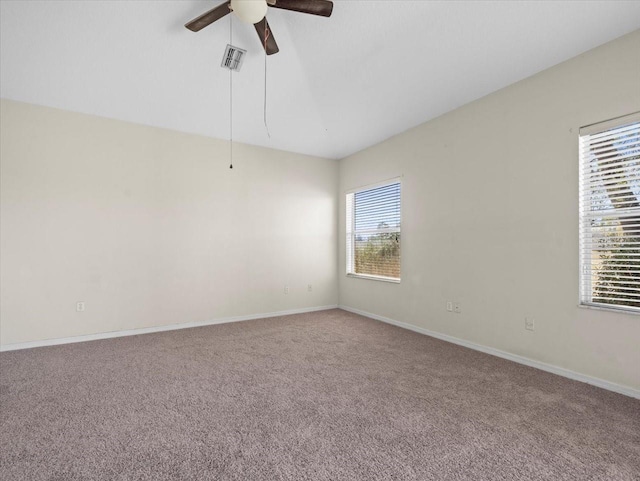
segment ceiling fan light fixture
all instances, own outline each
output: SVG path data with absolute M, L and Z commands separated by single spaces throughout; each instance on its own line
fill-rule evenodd
M 265 16 L 267 12 L 267 0 L 231 0 L 230 5 L 234 13 L 243 21 L 251 24 L 255 24 L 261 21 Z

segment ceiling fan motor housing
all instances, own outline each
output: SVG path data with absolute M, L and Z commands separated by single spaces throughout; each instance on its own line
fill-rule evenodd
M 231 10 L 243 21 L 251 24 L 255 24 L 261 21 L 266 15 L 268 6 L 266 0 L 231 0 L 230 5 Z

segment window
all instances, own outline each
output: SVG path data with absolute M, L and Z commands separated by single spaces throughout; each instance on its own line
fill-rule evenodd
M 584 305 L 640 311 L 640 112 L 629 116 L 580 129 L 580 256 L 581 270 L 580 302 Z
M 346 227 L 347 237 L 346 248 L 347 270 L 348 275 L 400 282 L 400 259 L 401 185 L 400 180 L 396 181 L 352 192 L 346 194 Z

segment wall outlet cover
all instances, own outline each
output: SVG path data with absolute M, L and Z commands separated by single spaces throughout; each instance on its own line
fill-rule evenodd
M 534 318 L 530 317 L 525 317 L 525 329 L 530 331 L 534 331 L 535 329 L 535 322 Z

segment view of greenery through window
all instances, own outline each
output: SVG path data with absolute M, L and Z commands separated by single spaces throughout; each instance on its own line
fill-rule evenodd
M 587 162 L 583 174 L 587 192 L 586 197 L 589 235 L 582 248 L 590 252 L 591 303 L 596 303 L 640 308 L 640 123 L 636 123 L 596 135 L 583 147 Z
M 354 218 L 353 273 L 360 274 L 400 279 L 400 182 L 354 193 Z
M 640 238 L 636 234 L 627 236 L 622 232 L 618 234 L 610 234 L 598 241 L 601 251 L 597 254 L 599 258 L 595 260 L 593 292 L 593 302 L 634 307 L 640 307 L 639 291 L 638 286 L 640 282 Z M 633 244 L 634 247 L 624 247 Z
M 360 237 L 356 237 L 355 248 L 355 273 L 396 278 L 400 278 L 400 233 L 395 234 L 382 234 L 371 236 L 365 240 Z

